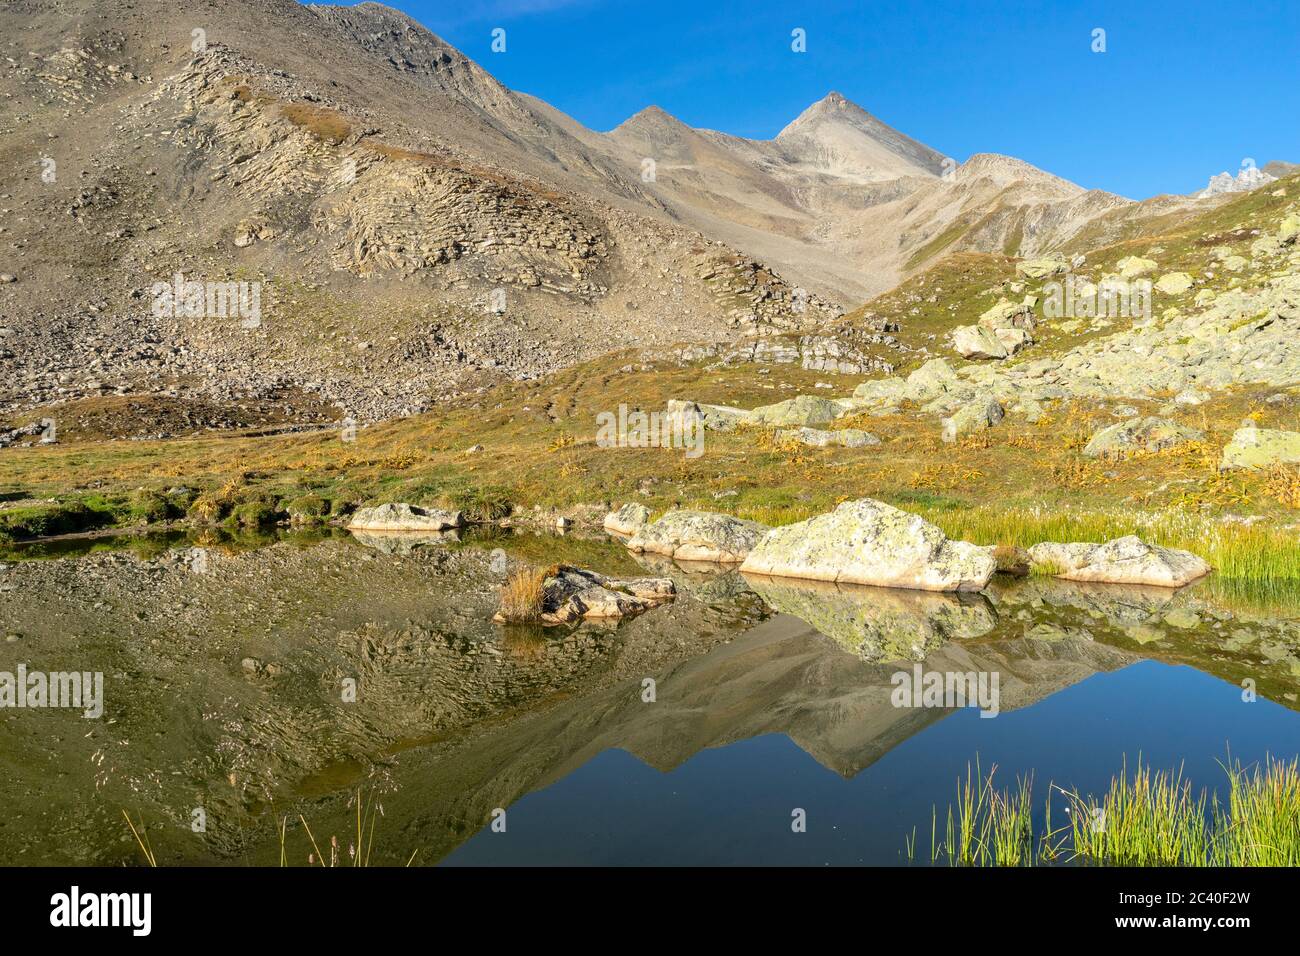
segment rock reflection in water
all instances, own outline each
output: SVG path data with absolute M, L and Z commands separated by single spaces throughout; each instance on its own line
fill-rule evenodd
M 979 637 L 989 633 L 997 626 L 997 614 L 982 594 L 952 594 L 893 588 L 879 588 L 753 575 L 744 575 L 750 586 L 775 610 L 798 617 L 866 661 L 897 660 L 924 660 L 928 654 L 950 640 Z

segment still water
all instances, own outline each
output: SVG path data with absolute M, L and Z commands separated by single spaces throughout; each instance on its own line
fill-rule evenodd
M 251 541 L 185 538 L 83 542 L 12 550 L 0 557 L 0 669 L 103 672 L 104 716 L 91 721 L 70 710 L 0 710 L 1 851 L 12 864 L 140 864 L 143 859 L 122 813 L 144 825 L 159 864 L 304 864 L 336 836 L 341 863 L 360 842 L 373 864 L 907 864 L 905 840 L 916 832 L 919 858 L 928 858 L 932 813 L 943 817 L 974 762 L 1005 786 L 1032 774 L 1038 805 L 1057 786 L 1098 794 L 1128 762 L 1182 770 L 1198 790 L 1225 788 L 1224 762 L 1294 757 L 1300 749 L 1300 613 L 1223 598 L 1210 586 L 1177 592 L 999 577 L 983 595 L 961 597 L 747 579 L 733 571 L 636 561 L 611 542 L 519 534 L 488 539 L 361 539 L 332 535 Z M 623 623 L 530 631 L 492 624 L 503 553 L 513 562 L 567 562 L 611 573 L 672 576 L 678 600 Z M 1000 705 L 994 718 L 972 707 L 897 707 L 895 674 L 997 674 Z M 368 822 L 357 838 L 357 794 Z

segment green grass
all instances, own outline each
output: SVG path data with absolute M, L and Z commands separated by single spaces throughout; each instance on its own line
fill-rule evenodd
M 915 502 L 911 508 L 939 526 L 950 536 L 975 543 L 1027 547 L 1045 541 L 1098 543 L 1133 534 L 1152 544 L 1192 551 L 1207 560 L 1216 571 L 1205 585 L 1225 600 L 1267 607 L 1291 607 L 1300 597 L 1300 549 L 1295 548 L 1294 533 L 1264 524 L 1223 523 L 1176 510 L 1149 513 L 1129 510 L 1087 510 L 1008 508 L 971 508 L 960 510 Z
M 57 502 L 11 508 L 0 511 L 0 540 L 12 541 L 33 538 L 86 532 L 122 523 L 130 514 L 130 508 L 122 499 L 96 496 L 72 498 Z
M 994 783 L 996 767 L 986 775 L 968 765 L 966 777 L 958 780 L 956 801 L 948 810 L 942 840 L 937 837 L 937 807 L 932 814 L 930 862 L 967 866 L 1026 866 L 1059 863 L 1147 867 L 1190 866 L 1300 866 L 1300 760 L 1287 762 L 1270 757 L 1247 768 L 1238 761 L 1223 765 L 1230 781 L 1225 802 L 1193 787 L 1180 770 L 1158 771 L 1139 760 L 1131 775 L 1126 767 L 1100 797 L 1050 785 L 1042 827 L 1036 840 L 1032 820 L 1033 778 L 1018 778 L 1014 787 L 1002 791 Z M 1067 824 L 1054 829 L 1051 824 L 1051 792 L 1064 796 Z M 904 840 L 908 860 L 916 860 L 916 831 Z

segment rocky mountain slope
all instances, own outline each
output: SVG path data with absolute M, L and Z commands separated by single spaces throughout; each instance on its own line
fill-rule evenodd
M 1101 240 L 1148 218 L 1176 214 L 1187 198 L 1140 204 L 1080 188 L 1011 158 L 979 155 L 958 166 L 834 93 L 813 105 L 769 142 L 691 128 L 651 106 L 609 133 L 594 132 L 533 97 L 514 92 L 412 19 L 378 4 L 306 7 L 290 0 L 238 0 L 190 11 L 156 0 L 24 0 L 1 8 L 0 229 L 0 365 L 0 416 L 53 407 L 84 417 L 129 400 L 138 435 L 171 435 L 229 425 L 289 427 L 350 416 L 364 421 L 409 414 L 507 379 L 528 380 L 621 348 L 663 349 L 678 343 L 733 344 L 752 335 L 817 331 L 844 311 L 953 250 L 1040 254 L 1089 234 Z M 220 300 L 224 290 L 245 294 L 242 310 Z

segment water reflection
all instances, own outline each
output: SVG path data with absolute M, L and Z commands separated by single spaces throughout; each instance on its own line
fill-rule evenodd
M 926 672 L 998 673 L 1001 717 L 981 724 L 1012 727 L 1023 713 L 1038 735 L 1067 742 L 1108 733 L 1105 712 L 1086 717 L 1042 704 L 1077 699 L 1082 687 L 1148 660 L 1162 666 L 1148 681 L 1151 716 L 1125 733 L 1177 735 L 1160 721 L 1249 679 L 1261 697 L 1295 710 L 1300 686 L 1300 620 L 1217 600 L 1214 589 L 1197 585 L 1179 591 L 1071 583 L 1044 578 L 996 579 L 984 594 L 958 596 L 747 577 L 715 566 L 683 566 L 599 540 L 493 532 L 388 546 L 324 532 L 257 547 L 238 537 L 172 535 L 113 552 L 99 538 L 72 558 L 13 562 L 0 569 L 0 671 L 19 665 L 105 672 L 106 720 L 92 723 L 56 710 L 4 715 L 0 741 L 11 771 L 0 783 L 8 817 L 0 832 L 0 849 L 14 862 L 132 863 L 134 850 L 120 839 L 121 809 L 129 808 L 156 823 L 155 845 L 164 862 L 277 862 L 277 814 L 299 808 L 325 832 L 347 833 L 349 792 L 381 782 L 397 863 L 418 846 L 426 863 L 444 858 L 480 830 L 493 811 L 560 782 L 613 749 L 666 773 L 706 752 L 769 735 L 782 735 L 842 779 L 852 779 L 899 749 L 942 738 L 935 726 L 967 717 L 950 709 L 895 707 L 893 675 L 919 661 Z M 528 631 L 491 624 L 501 577 L 492 560 L 498 548 L 517 560 L 572 563 L 610 574 L 649 573 L 674 578 L 679 599 L 622 624 Z M 187 827 L 194 806 L 207 810 L 208 830 L 199 836 Z M 1250 734 L 1254 712 L 1243 708 L 1235 734 Z M 929 759 L 967 760 L 970 753 L 944 752 Z M 349 679 L 359 691 L 351 702 L 340 691 Z

